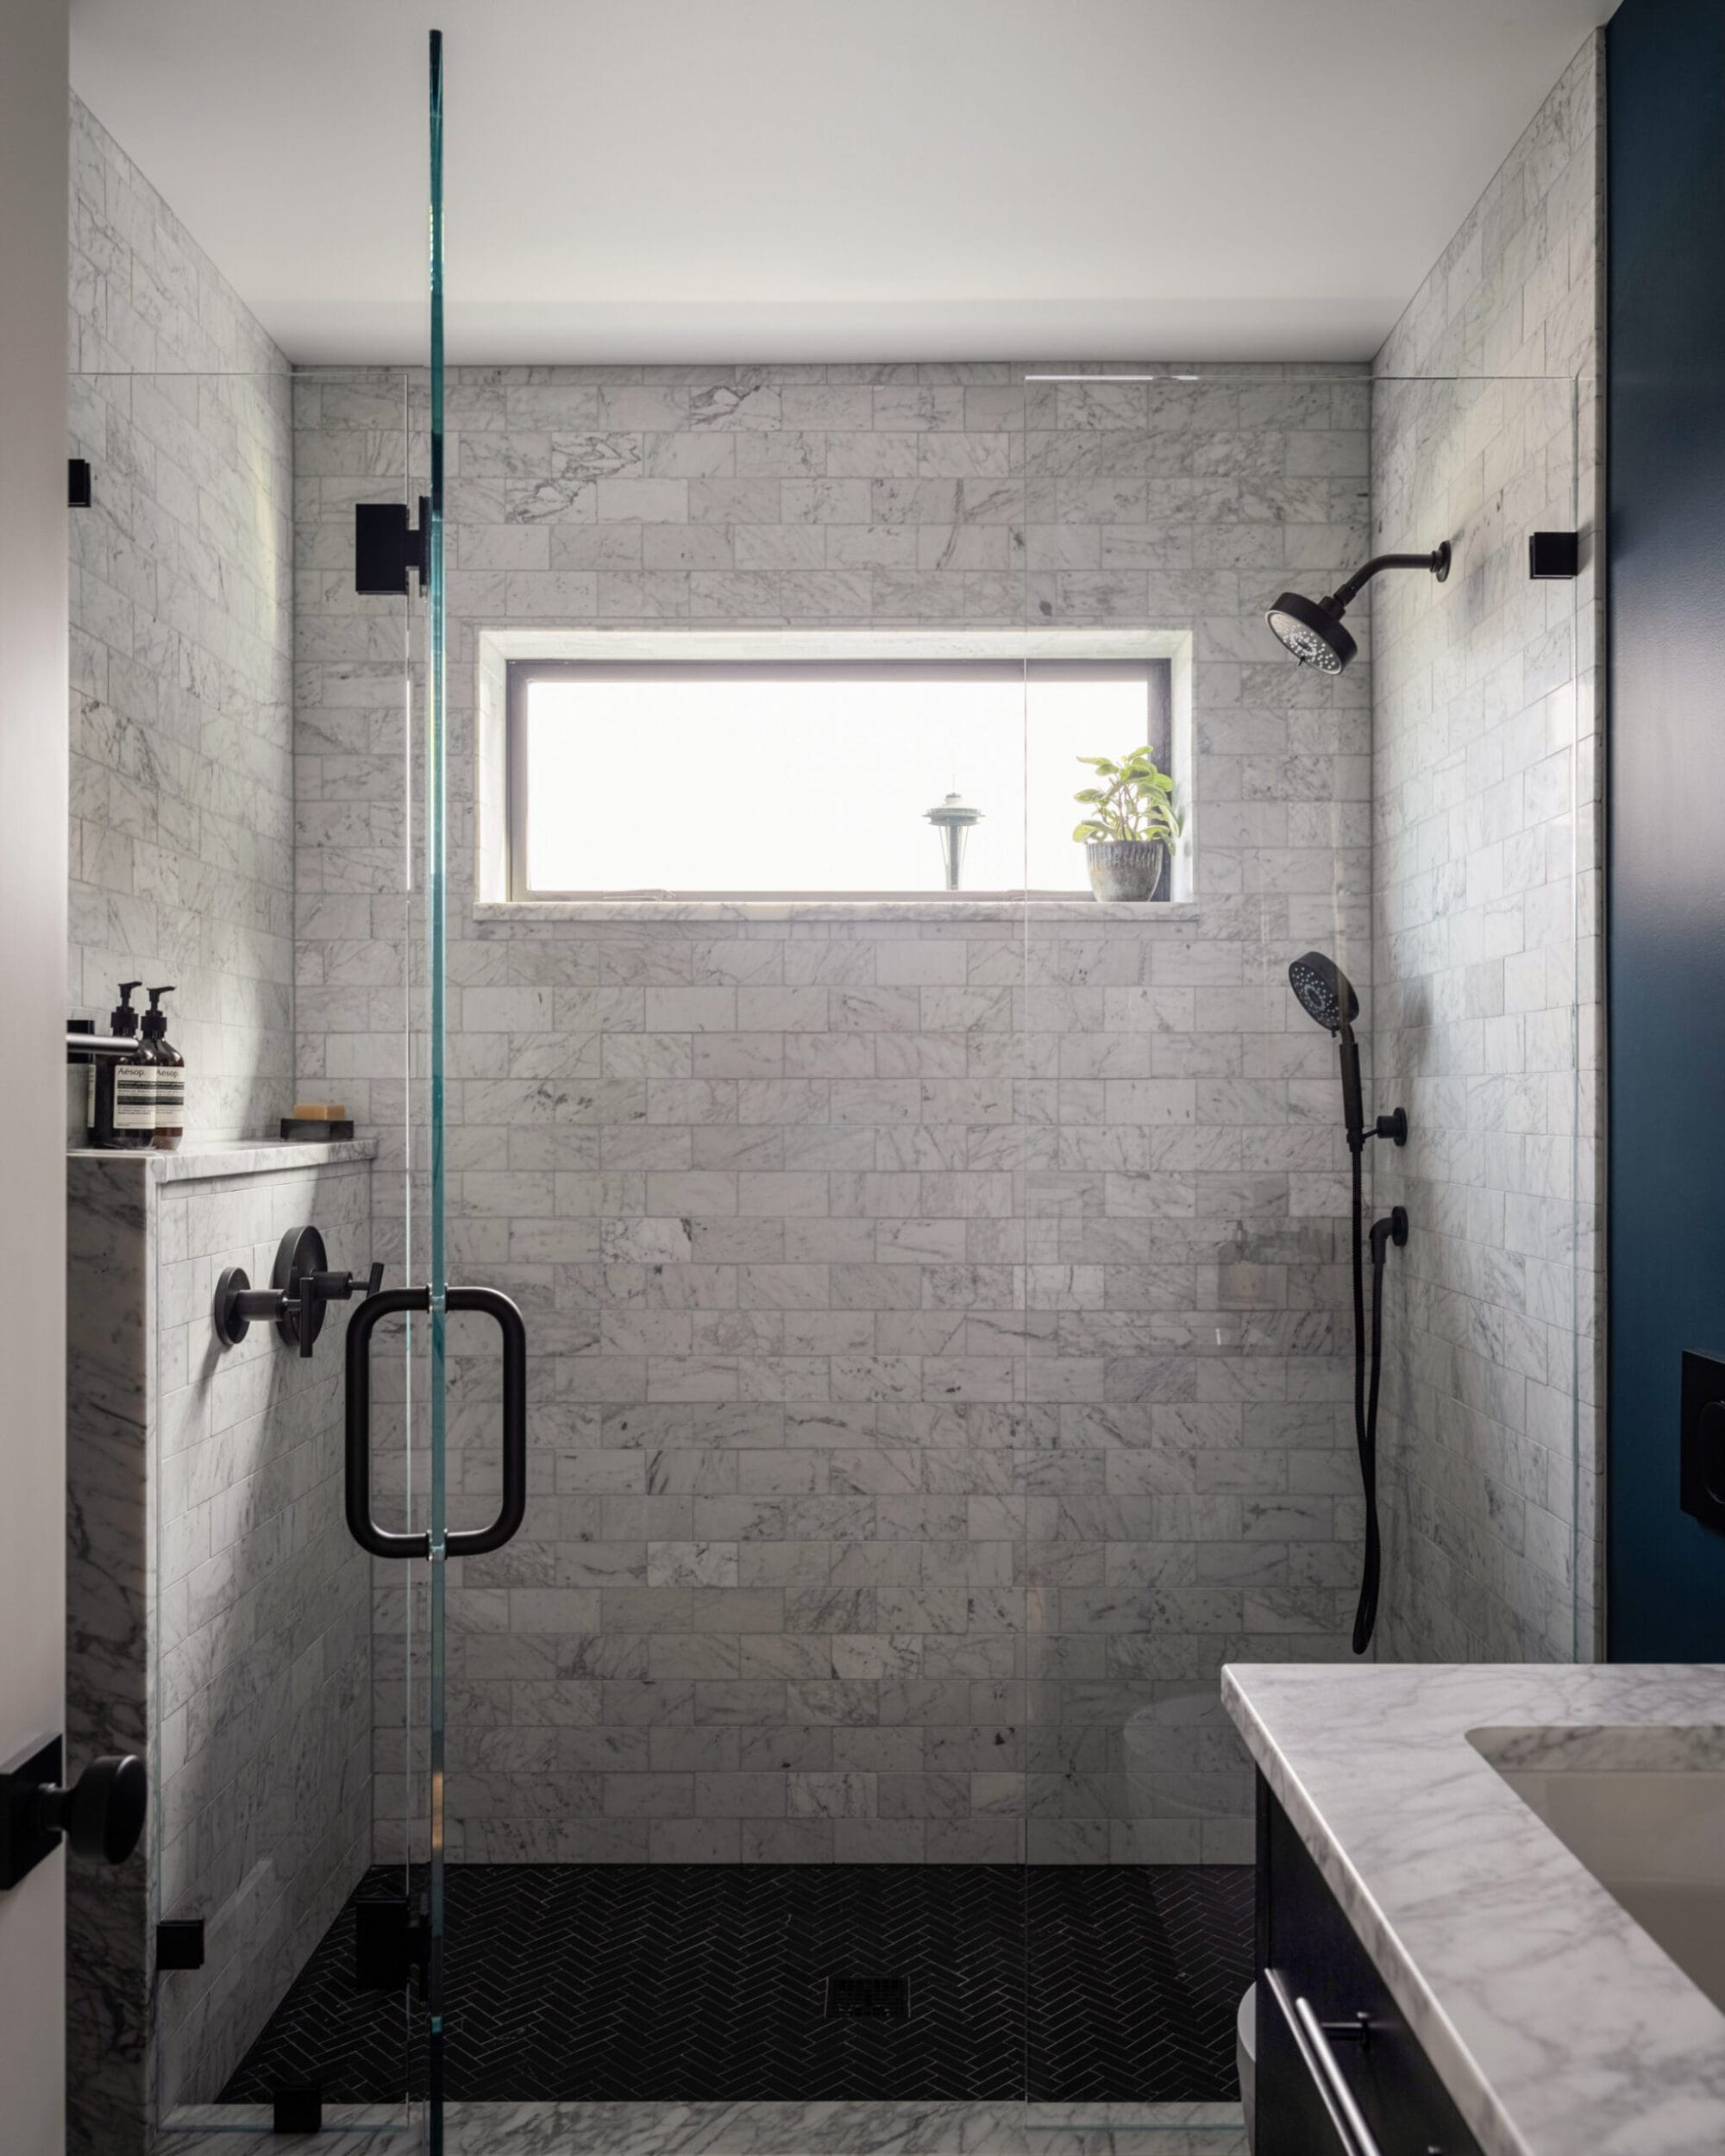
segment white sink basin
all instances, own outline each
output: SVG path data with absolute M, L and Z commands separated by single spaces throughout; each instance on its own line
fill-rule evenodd
M 1710 2000 L 1725 2011 L 1725 1727 L 1482 1728 L 1468 1732 L 1469 1740 L 1515 1793 Z

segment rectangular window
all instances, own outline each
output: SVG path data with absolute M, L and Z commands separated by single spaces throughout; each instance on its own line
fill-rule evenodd
M 1088 890 L 1084 849 L 1071 836 L 1084 811 L 1073 797 L 1095 777 L 1079 760 L 1149 745 L 1164 770 L 1172 755 L 1170 660 L 620 663 L 511 660 L 508 691 L 510 890 L 513 898 L 1061 896 Z M 942 830 L 928 818 L 951 796 L 979 815 L 964 828 L 958 890 L 949 893 Z

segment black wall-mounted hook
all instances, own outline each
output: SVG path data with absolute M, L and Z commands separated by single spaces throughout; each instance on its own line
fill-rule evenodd
M 279 1247 L 270 1288 L 254 1288 L 243 1268 L 227 1268 L 218 1278 L 212 1315 L 217 1336 L 228 1346 L 244 1339 L 253 1321 L 273 1322 L 284 1340 L 309 1359 L 323 1323 L 327 1303 L 360 1295 L 362 1300 L 379 1294 L 384 1272 L 382 1263 L 373 1263 L 363 1282 L 351 1271 L 336 1272 L 328 1269 L 326 1249 L 319 1231 L 311 1226 L 288 1230 Z
M 410 570 L 417 571 L 421 591 L 425 587 L 429 567 L 427 542 L 430 525 L 430 497 L 419 497 L 417 530 L 409 528 L 407 506 L 404 504 L 358 503 L 355 506 L 355 589 L 361 594 L 406 594 Z

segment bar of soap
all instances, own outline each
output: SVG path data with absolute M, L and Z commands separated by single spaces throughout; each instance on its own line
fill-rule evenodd
M 299 1103 L 293 1105 L 291 1119 L 306 1121 L 336 1121 L 346 1119 L 347 1111 L 344 1106 L 336 1103 Z

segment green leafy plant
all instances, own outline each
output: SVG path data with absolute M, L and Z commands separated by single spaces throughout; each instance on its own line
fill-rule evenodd
M 1148 745 L 1135 748 L 1117 761 L 1104 757 L 1082 757 L 1077 760 L 1095 770 L 1099 783 L 1077 793 L 1074 798 L 1091 812 L 1072 833 L 1076 843 L 1158 841 L 1172 848 L 1180 835 L 1182 819 L 1173 804 L 1173 779 L 1158 769 Z

